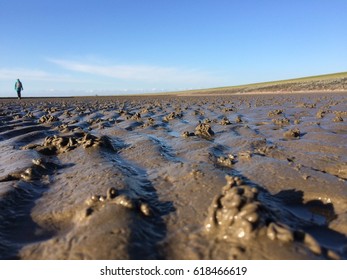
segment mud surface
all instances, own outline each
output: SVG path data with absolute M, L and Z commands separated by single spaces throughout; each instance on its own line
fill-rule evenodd
M 0 100 L 0 259 L 347 259 L 347 95 L 342 93 L 289 95 L 200 96 L 188 97 L 163 96 L 157 97 L 113 97 Z

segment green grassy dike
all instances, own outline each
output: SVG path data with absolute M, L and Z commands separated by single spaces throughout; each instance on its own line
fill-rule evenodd
M 163 93 L 166 94 L 188 95 L 203 94 L 226 94 L 249 93 L 291 93 L 300 92 L 323 91 L 347 91 L 347 72 L 342 72 L 338 73 L 328 74 L 284 80 L 264 82 L 242 85 L 213 88 L 190 90 L 186 91 Z

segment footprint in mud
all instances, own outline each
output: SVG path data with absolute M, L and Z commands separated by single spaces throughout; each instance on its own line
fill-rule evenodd
M 228 247 L 233 248 L 241 254 L 248 250 L 249 246 L 253 246 L 265 238 L 269 241 L 295 245 L 298 244 L 309 250 L 314 254 L 323 258 L 340 258 L 337 253 L 320 245 L 316 239 L 310 234 L 302 230 L 305 226 L 309 226 L 309 222 L 304 220 L 300 220 L 284 209 L 277 208 L 265 203 L 266 199 L 272 199 L 272 201 L 276 201 L 275 197 L 269 196 L 264 190 L 245 184 L 239 177 L 234 177 L 226 176 L 227 184 L 223 187 L 222 194 L 216 197 L 209 209 L 208 217 L 205 223 L 205 231 L 210 240 L 211 238 L 223 243 L 223 247 Z M 234 252 L 229 258 L 238 258 L 237 253 Z

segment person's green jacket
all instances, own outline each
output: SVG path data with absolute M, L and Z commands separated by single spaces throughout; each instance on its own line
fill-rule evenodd
M 18 91 L 19 90 L 23 90 L 23 88 L 22 84 L 18 79 L 15 84 L 15 88 L 14 89 Z

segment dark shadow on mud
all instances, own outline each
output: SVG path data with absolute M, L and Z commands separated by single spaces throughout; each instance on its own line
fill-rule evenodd
M 32 181 L 25 181 L 19 180 L 13 190 L 5 194 L 0 200 L 0 259 L 19 259 L 18 254 L 22 247 L 32 243 L 49 239 L 54 234 L 43 229 L 31 219 L 31 212 L 35 205 L 37 200 L 41 198 L 44 193 L 48 188 L 48 186 L 40 181 L 40 178 L 36 178 Z M 60 166 L 50 163 L 48 168 L 44 169 L 40 169 L 40 177 L 47 175 L 50 176 L 54 173 L 56 169 L 65 168 L 65 166 L 60 167 Z
M 320 200 L 311 200 L 305 203 L 304 200 L 304 195 L 303 191 L 299 191 L 292 189 L 294 190 L 287 190 L 281 191 L 275 195 L 273 197 L 279 200 L 283 204 L 285 208 L 296 216 L 312 224 L 324 226 L 328 226 L 328 224 L 334 220 L 337 216 L 335 212 L 334 207 L 332 203 L 324 203 Z
M 133 121 L 135 122 L 133 122 L 128 126 L 125 128 L 127 131 L 132 131 L 139 127 L 141 127 L 143 124 L 143 122 Z
M 21 181 L 18 181 L 17 188 L 5 195 L 0 201 L 0 259 L 18 259 L 18 253 L 22 247 L 30 243 L 44 240 L 50 237 L 50 233 L 42 231 L 38 225 L 32 220 L 30 213 L 35 205 L 35 201 L 39 199 L 47 188 L 46 186 L 38 184 L 32 184 Z
M 143 181 L 141 186 L 146 188 L 146 191 L 151 193 L 150 198 L 146 201 L 152 208 L 153 213 L 150 217 L 137 216 L 131 226 L 131 235 L 130 235 L 128 251 L 130 259 L 138 260 L 153 259 L 167 259 L 159 249 L 160 242 L 164 240 L 167 234 L 167 228 L 165 223 L 163 217 L 168 214 L 175 211 L 173 203 L 168 201 L 164 202 L 160 201 L 153 186 L 150 181 Z M 137 188 L 138 186 L 131 185 L 130 188 Z
M 46 131 L 50 129 L 49 127 L 39 126 L 30 126 L 26 127 L 9 131 L 5 132 L 0 135 L 2 139 L 9 139 L 14 137 L 19 136 L 36 131 Z
M 128 251 L 130 259 L 134 259 L 138 260 L 143 259 L 165 259 L 165 256 L 160 253 L 158 249 L 159 244 L 166 237 L 167 231 L 166 225 L 163 219 L 164 216 L 175 211 L 173 203 L 168 201 L 164 202 L 160 201 L 156 191 L 148 177 L 146 171 L 139 168 L 130 163 L 118 158 L 116 163 L 126 178 L 126 183 L 128 187 L 125 191 L 130 197 L 139 201 L 147 203 L 150 207 L 153 214 L 147 217 L 135 212 L 133 222 L 131 225 L 131 235 L 130 235 Z
M 319 200 L 304 201 L 304 194 L 302 191 L 292 190 L 285 190 L 273 195 L 269 193 L 262 187 L 262 191 L 259 196 L 259 200 L 270 209 L 276 220 L 285 224 L 291 228 L 295 232 L 297 240 L 300 241 L 300 237 L 305 232 L 311 234 L 318 242 L 322 249 L 322 257 L 327 258 L 327 250 L 330 249 L 338 253 L 342 259 L 347 259 L 347 253 L 344 247 L 347 245 L 347 236 L 334 230 L 329 228 L 329 224 L 337 217 L 333 203 L 324 203 Z
M 347 259 L 347 236 L 330 228 L 329 225 L 337 217 L 333 203 L 324 203 L 320 200 L 316 200 L 304 201 L 304 193 L 293 189 L 281 191 L 274 195 L 268 192 L 265 187 L 256 184 L 231 167 L 227 167 L 215 164 L 216 168 L 223 170 L 227 175 L 239 177 L 244 183 L 250 186 L 255 187 L 259 190 L 258 199 L 267 209 L 267 215 L 266 224 L 273 222 L 281 223 L 287 226 L 293 230 L 297 241 L 301 241 L 304 236 L 304 232 L 311 234 L 317 241 L 322 248 L 322 258 L 329 258 L 327 254 L 328 250 L 335 251 L 343 259 Z
M 128 244 L 128 252 L 130 259 L 138 260 L 153 259 L 165 259 L 166 257 L 159 250 L 159 243 L 164 240 L 167 234 L 167 228 L 163 217 L 176 210 L 172 201 L 160 201 L 156 190 L 151 182 L 148 178 L 148 175 L 145 170 L 126 160 L 120 157 L 118 153 L 112 153 L 108 150 L 103 152 L 104 156 L 111 158 L 111 161 L 115 163 L 125 178 L 125 182 L 127 186 L 122 192 L 138 203 L 147 203 L 151 210 L 152 215 L 146 216 L 137 212 L 134 213 L 131 225 L 131 232 Z M 111 139 L 110 141 L 113 147 L 125 147 L 126 145 L 118 139 Z
M 311 200 L 304 203 L 304 194 L 302 191 L 290 190 L 285 190 L 274 195 L 274 198 L 279 199 L 282 204 L 282 208 L 289 212 L 297 218 L 299 228 L 311 234 L 319 243 L 322 247 L 338 252 L 343 259 L 347 259 L 347 253 L 344 248 L 347 244 L 347 236 L 334 230 L 329 228 L 329 224 L 335 219 L 337 218 L 333 203 L 324 203 L 320 200 Z

